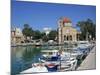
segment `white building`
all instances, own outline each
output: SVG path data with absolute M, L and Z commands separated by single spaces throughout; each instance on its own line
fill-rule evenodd
M 11 43 L 14 44 L 24 42 L 24 37 L 20 28 L 12 28 L 11 31 Z

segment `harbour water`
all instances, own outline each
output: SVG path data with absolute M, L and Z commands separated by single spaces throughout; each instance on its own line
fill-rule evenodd
M 17 74 L 22 71 L 31 67 L 31 64 L 35 62 L 38 62 L 38 58 L 41 57 L 41 52 L 40 54 L 41 48 L 41 47 L 36 48 L 38 47 L 28 46 L 22 47 L 24 46 L 19 46 L 17 47 L 11 47 L 11 74 L 13 75 Z

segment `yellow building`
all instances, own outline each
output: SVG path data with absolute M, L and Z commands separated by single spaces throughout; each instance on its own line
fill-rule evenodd
M 69 18 L 63 17 L 64 18 L 60 18 L 58 22 L 58 38 L 59 44 L 62 44 L 66 41 L 78 41 L 79 40 L 79 36 L 80 32 L 79 33 L 77 29 L 73 27 L 71 20 Z

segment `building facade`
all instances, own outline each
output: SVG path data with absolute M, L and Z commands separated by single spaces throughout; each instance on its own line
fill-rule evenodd
M 20 28 L 12 28 L 11 31 L 11 44 L 15 44 L 20 43 L 24 41 L 24 37 Z
M 79 39 L 80 31 L 79 33 L 77 29 L 73 27 L 71 20 L 69 18 L 63 17 L 64 18 L 60 18 L 58 22 L 58 38 L 59 44 L 61 44 L 65 42 L 66 41 L 78 41 Z

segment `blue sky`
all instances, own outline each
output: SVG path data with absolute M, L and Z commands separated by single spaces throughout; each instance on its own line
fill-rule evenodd
M 60 17 L 65 17 L 63 16 L 70 18 L 73 24 L 73 26 L 76 26 L 76 24 L 78 21 L 85 20 L 88 18 L 91 18 L 89 19 L 93 20 L 94 24 L 96 21 L 96 7 L 94 6 L 88 6 L 80 5 L 64 4 L 60 4 L 50 3 L 30 2 L 16 1 L 12 1 L 11 12 L 11 25 L 13 26 L 20 27 L 22 29 L 24 24 L 29 24 L 33 29 L 38 30 L 36 29 L 41 30 L 43 30 L 44 27 L 49 27 L 53 29 L 57 29 L 57 22 Z

